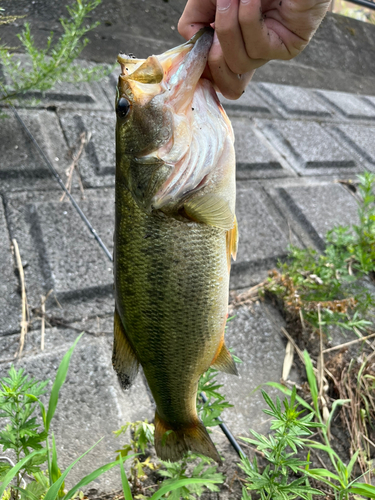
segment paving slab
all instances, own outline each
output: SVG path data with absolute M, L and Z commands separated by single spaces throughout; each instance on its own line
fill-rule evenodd
M 8 197 L 9 222 L 12 233 L 18 242 L 22 258 L 27 260 L 28 265 L 25 271 L 25 278 L 28 291 L 28 299 L 31 307 L 40 307 L 40 296 L 52 291 L 46 303 L 47 314 L 70 320 L 113 312 L 113 276 L 112 265 L 82 221 L 69 201 L 60 202 L 58 197 L 52 193 L 38 192 L 34 194 L 25 193 Z M 99 192 L 85 190 L 85 199 L 78 202 L 82 209 L 108 248 L 112 253 L 113 243 L 114 215 L 114 191 L 104 189 Z
M 239 231 L 239 242 L 237 259 L 232 265 L 230 281 L 231 289 L 247 287 L 256 284 L 267 276 L 267 271 L 276 265 L 279 259 L 285 257 L 288 240 L 281 228 L 280 222 L 275 213 L 270 210 L 259 189 L 253 187 L 239 188 L 237 192 L 236 209 Z
M 291 171 L 284 169 L 275 154 L 268 145 L 266 140 L 261 138 L 261 134 L 257 134 L 254 130 L 251 120 L 245 118 L 233 117 L 230 114 L 231 121 L 235 136 L 236 166 L 236 176 L 238 180 L 266 178 L 273 177 L 281 177 L 289 175 L 293 175 Z
M 375 120 L 375 110 L 372 106 L 367 104 L 364 99 L 362 99 L 356 95 L 342 92 L 335 92 L 320 90 L 315 93 L 324 99 L 323 100 L 330 104 L 330 105 L 344 116 L 353 119 L 358 119 Z
M 375 170 L 375 126 L 351 124 L 342 124 L 333 128 L 334 131 L 337 132 L 338 136 L 344 140 L 346 144 L 350 147 L 357 153 L 358 153 L 368 169 L 374 172 Z
M 362 99 L 368 104 L 369 104 L 375 108 L 375 96 L 363 96 Z
M 258 432 L 265 433 L 269 430 L 269 417 L 261 411 L 267 407 L 260 392 L 260 386 L 270 381 L 279 382 L 282 375 L 282 368 L 285 355 L 285 342 L 281 335 L 280 327 L 284 325 L 284 321 L 276 311 L 261 303 L 255 303 L 252 308 L 242 307 L 233 311 L 235 318 L 228 323 L 226 333 L 226 343 L 243 362 L 238 365 L 239 377 L 222 374 L 218 376 L 219 382 L 223 384 L 222 392 L 227 395 L 227 399 L 235 407 L 224 411 L 223 417 L 235 436 L 248 436 L 248 430 L 253 429 Z M 280 398 L 280 394 L 276 389 L 269 387 L 262 387 L 274 400 L 277 394 Z
M 73 461 L 86 451 L 100 439 L 105 437 L 96 447 L 73 468 L 66 481 L 66 487 L 71 487 L 85 475 L 116 458 L 116 450 L 129 439 L 129 436 L 118 439 L 113 435 L 113 431 L 118 429 L 128 421 L 152 419 L 154 411 L 142 378 L 138 376 L 132 388 L 126 391 L 121 390 L 111 364 L 111 339 L 103 335 L 95 337 L 84 334 L 74 351 L 66 380 L 60 392 L 59 400 L 51 428 L 56 439 L 59 466 L 63 470 Z M 44 351 L 40 350 L 39 344 L 40 336 L 39 332 L 30 332 L 25 343 L 32 348 L 16 364 L 16 368 L 24 368 L 27 373 L 39 380 L 54 379 L 59 363 L 78 333 L 69 329 L 62 331 L 55 328 L 46 330 L 46 346 Z M 104 493 L 122 488 L 119 471 L 115 469 L 95 480 L 91 485 Z M 9 363 L 0 363 L 0 377 L 5 375 L 10 365 Z M 3 354 L 13 355 L 13 349 L 8 347 Z M 51 381 L 47 389 L 53 385 Z
M 241 97 L 236 100 L 231 100 L 227 99 L 220 94 L 218 94 L 220 100 L 227 112 L 233 115 L 247 116 L 256 114 L 257 115 L 271 116 L 275 114 L 268 102 L 263 98 L 257 89 L 257 85 L 253 83 L 250 83 Z
M 0 129 L 0 153 L 2 161 L 0 172 L 0 192 L 6 192 L 10 190 L 33 189 L 59 189 L 58 185 L 52 176 L 47 166 L 35 148 L 11 110 L 6 110 L 7 117 L 2 119 L 2 125 Z M 66 178 L 65 172 L 69 164 L 69 149 L 64 139 L 59 122 L 55 113 L 47 110 L 19 110 L 18 113 L 42 149 L 62 178 Z
M 63 112 L 59 113 L 60 122 L 70 148 L 77 148 L 77 144 L 82 133 L 85 133 L 90 140 L 84 149 L 79 161 L 79 168 L 82 180 L 85 187 L 91 187 L 114 186 L 115 162 L 115 133 L 116 117 L 114 112 L 83 112 L 80 111 L 76 112 Z
M 258 87 L 273 105 L 276 106 L 279 113 L 286 117 L 291 116 L 322 117 L 328 117 L 332 116 L 332 112 L 319 102 L 311 91 L 301 88 L 293 86 L 272 84 L 268 83 L 259 83 Z
M 15 272 L 14 263 L 11 251 L 11 243 L 6 223 L 3 205 L 2 205 L 0 196 L 0 274 L 1 278 L 0 283 L 0 336 L 6 334 L 13 333 L 20 328 L 21 298 L 18 292 L 18 281 Z
M 308 246 L 313 246 L 322 251 L 325 247 L 325 237 L 327 232 L 336 226 L 345 226 L 358 223 L 358 206 L 356 201 L 352 194 L 344 187 L 341 184 L 327 183 L 304 185 L 299 185 L 289 182 L 282 186 L 275 186 L 270 189 L 270 194 L 279 205 L 284 214 L 288 219 L 293 229 Z
M 274 122 L 262 121 L 257 122 L 259 126 L 273 146 L 282 154 L 286 157 L 292 167 L 300 174 L 304 176 L 320 175 L 351 174 L 359 171 L 360 166 L 356 156 L 346 149 L 336 140 L 318 123 L 310 121 L 275 121 Z

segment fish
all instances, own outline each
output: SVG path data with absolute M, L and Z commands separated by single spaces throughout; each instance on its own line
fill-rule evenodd
M 230 263 L 237 253 L 238 230 L 235 214 L 235 162 L 233 130 L 211 82 L 201 77 L 213 39 L 213 29 L 204 27 L 189 41 L 160 55 L 139 59 L 120 54 L 118 58 L 122 71 L 118 80 L 116 103 L 116 155 L 114 269 L 115 291 L 114 335 L 112 363 L 122 387 L 127 388 L 132 384 L 141 365 L 155 403 L 155 451 L 162 460 L 178 461 L 189 451 L 202 454 L 220 462 L 220 456 L 196 410 L 196 400 L 199 377 L 210 367 L 237 375 L 236 365 L 224 341 L 228 304 Z

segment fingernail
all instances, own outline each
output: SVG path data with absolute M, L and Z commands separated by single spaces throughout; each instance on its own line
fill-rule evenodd
M 226 10 L 230 7 L 231 1 L 232 0 L 217 0 L 217 10 L 221 11 L 225 11 Z
M 240 0 L 242 4 L 246 4 L 250 3 L 251 0 Z
M 213 43 L 212 41 L 213 45 L 215 44 L 219 44 L 219 41 L 216 31 L 214 32 Z

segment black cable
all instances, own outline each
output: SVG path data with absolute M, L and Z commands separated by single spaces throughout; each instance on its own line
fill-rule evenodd
M 221 418 L 222 417 L 217 417 L 217 421 L 220 422 L 219 425 L 225 435 L 239 456 L 241 458 L 246 457 L 246 455 L 243 451 L 233 435 L 228 428 Z M 202 392 L 201 391 L 200 396 L 205 403 L 208 401 L 208 400 L 204 393 Z
M 101 247 L 110 261 L 113 262 L 113 257 L 81 209 L 66 187 L 58 173 L 35 139 L 18 113 L 12 104 L 8 103 L 16 117 L 41 156 L 44 160 L 51 172 L 58 182 L 60 186 L 66 194 L 82 219 Z M 219 416 L 218 416 L 219 425 L 225 435 L 233 447 L 240 457 L 245 456 L 240 446 L 226 425 Z M 206 396 L 202 393 L 199 393 L 205 403 L 207 400 Z

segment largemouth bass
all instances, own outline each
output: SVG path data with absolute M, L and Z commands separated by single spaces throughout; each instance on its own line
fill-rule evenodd
M 119 78 L 116 105 L 116 209 L 114 261 L 116 306 L 114 324 L 113 366 L 124 389 L 132 383 L 141 364 L 156 404 L 155 423 L 155 446 L 157 454 L 163 460 L 177 461 L 189 450 L 220 460 L 218 453 L 196 411 L 196 398 L 199 377 L 211 366 L 229 373 L 238 374 L 234 362 L 224 343 L 224 333 L 227 315 L 230 258 L 236 254 L 237 230 L 235 215 L 235 163 L 232 128 L 210 82 L 201 78 L 212 42 L 212 29 L 203 29 L 188 42 L 159 56 L 152 56 L 145 60 L 133 59 L 121 54 L 118 59 L 123 70 Z

